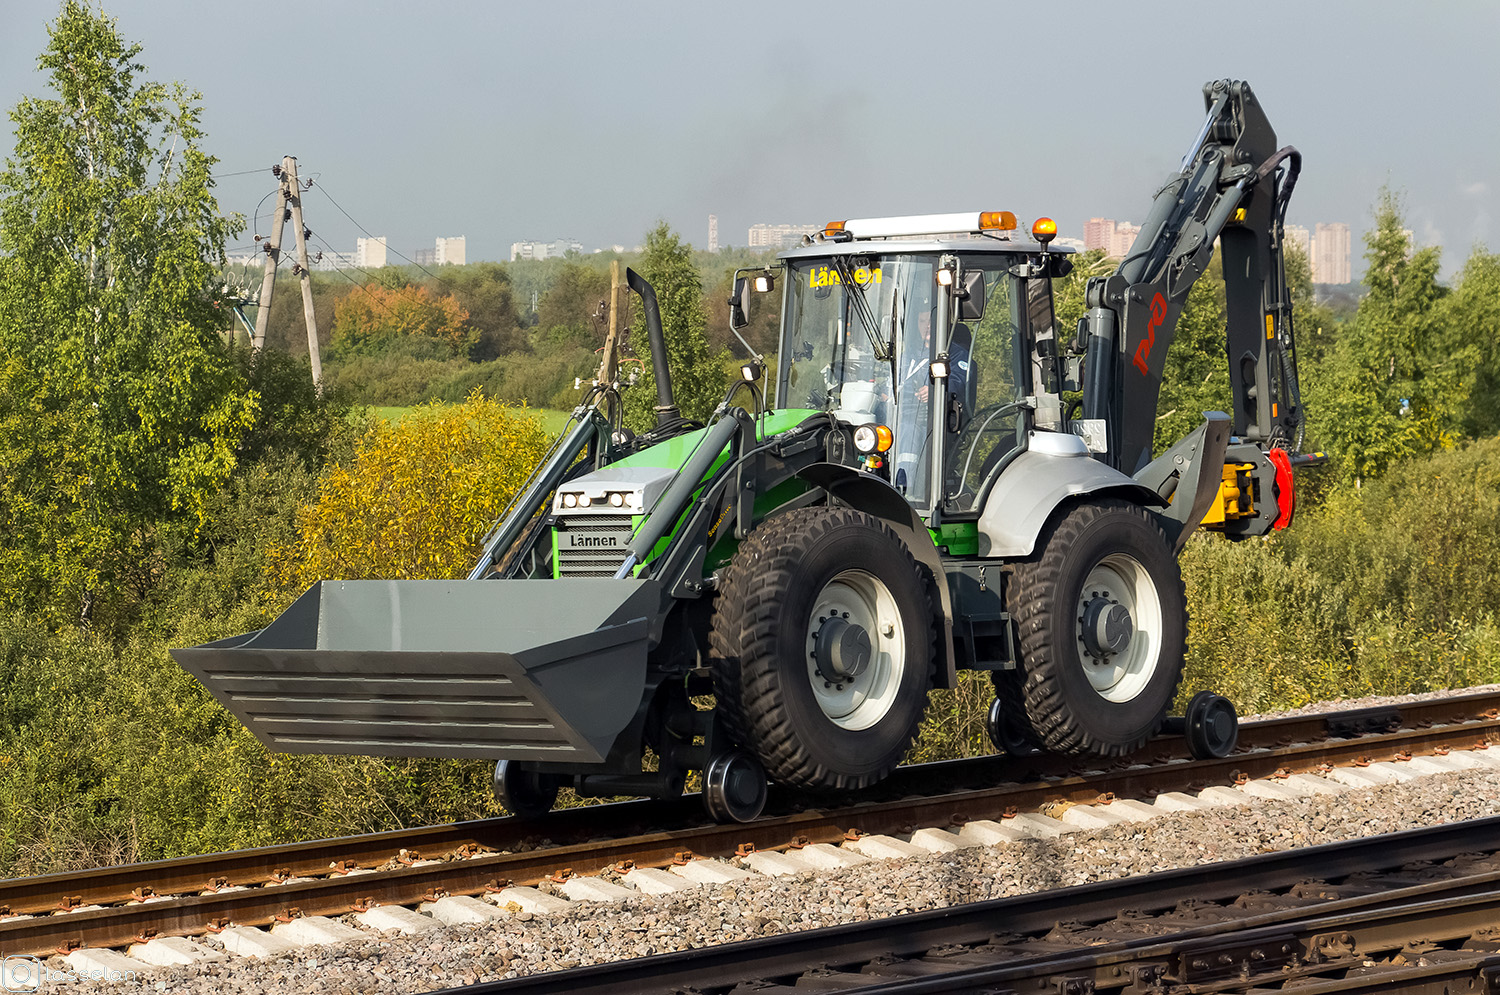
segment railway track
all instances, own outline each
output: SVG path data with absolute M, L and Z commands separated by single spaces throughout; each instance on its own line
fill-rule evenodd
M 785 995 L 834 992 L 901 994 L 1044 992 L 1080 993 L 1263 992 L 1296 988 L 1297 992 L 1493 992 L 1500 988 L 1500 817 L 1024 896 L 549 974 L 464 988 L 465 995 L 663 995 L 688 991 L 705 995 Z
M 10 955 L 129 947 L 142 955 L 152 939 L 214 935 L 221 937 L 355 913 L 375 925 L 379 910 L 422 905 L 435 916 L 440 902 L 484 895 L 504 906 L 545 911 L 558 890 L 596 896 L 621 876 L 646 892 L 673 886 L 660 868 L 674 867 L 678 880 L 726 880 L 750 867 L 769 874 L 849 860 L 914 852 L 919 838 L 935 849 L 1060 830 L 1044 809 L 1072 827 L 1130 817 L 1120 813 L 1153 798 L 1158 806 L 1192 790 L 1286 796 L 1299 773 L 1390 779 L 1389 770 L 1455 768 L 1466 750 L 1500 741 L 1500 694 L 1484 693 L 1383 708 L 1245 723 L 1237 752 L 1221 760 L 1191 760 L 1174 740 L 1156 740 L 1138 755 L 1100 767 L 1054 757 L 984 758 L 903 769 L 878 793 L 839 807 L 816 808 L 798 795 L 777 795 L 768 817 L 749 825 L 705 826 L 692 799 L 676 803 L 630 803 L 564 811 L 539 822 L 500 819 L 0 882 L 0 953 Z M 593 891 L 583 885 L 606 870 L 612 874 Z M 599 839 L 603 825 L 626 835 Z

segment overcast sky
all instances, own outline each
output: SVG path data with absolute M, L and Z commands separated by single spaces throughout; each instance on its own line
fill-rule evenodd
M 362 225 L 408 255 L 440 235 L 467 235 L 469 260 L 506 258 L 513 240 L 570 237 L 591 247 L 635 243 L 660 218 L 697 246 L 706 244 L 708 214 L 718 215 L 720 244 L 744 245 L 753 223 L 819 223 L 842 217 L 995 209 L 1055 217 L 1061 234 L 1078 238 L 1091 215 L 1138 221 L 1202 123 L 1202 83 L 1223 76 L 1251 81 L 1281 141 L 1301 148 L 1305 166 L 1288 215 L 1291 224 L 1343 221 L 1362 233 L 1382 183 L 1399 190 L 1419 242 L 1442 245 L 1450 274 L 1477 241 L 1500 248 L 1500 130 L 1495 109 L 1500 87 L 1500 4 L 1493 0 L 1207 3 L 627 3 L 371 2 L 229 3 L 198 0 L 106 0 L 125 37 L 141 43 L 151 79 L 181 81 L 202 93 L 209 150 L 218 157 L 220 206 L 250 216 L 275 182 L 263 169 L 290 153 Z M 1 0 L 0 101 L 48 92 L 34 65 L 59 6 L 49 0 Z M 333 247 L 351 251 L 359 230 L 315 192 L 306 198 L 307 223 Z

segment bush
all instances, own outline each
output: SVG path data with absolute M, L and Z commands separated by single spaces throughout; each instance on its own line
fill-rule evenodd
M 488 790 L 489 769 L 483 763 L 270 754 L 170 658 L 163 643 L 140 639 L 117 649 L 103 640 L 76 632 L 52 633 L 35 620 L 13 616 L 0 619 L 0 873 L 11 877 L 249 847 L 500 814 Z M 187 643 L 213 638 L 246 619 L 233 617 L 215 624 L 186 621 L 180 634 Z
M 1490 584 L 1500 567 L 1500 437 L 1393 467 L 1382 480 L 1354 490 L 1336 492 L 1326 503 L 1271 539 L 1231 545 L 1210 535 L 1194 539 L 1183 557 L 1192 616 L 1187 691 L 1209 686 L 1224 690 L 1244 710 L 1290 707 L 1312 700 L 1377 693 L 1395 694 L 1487 682 L 1500 677 L 1500 636 Z
M 460 407 L 430 406 L 409 412 L 398 424 L 378 420 L 357 446 L 349 463 L 331 467 L 324 476 L 317 501 L 297 514 L 297 540 L 273 549 L 279 575 L 295 592 L 320 579 L 462 577 L 477 557 L 481 538 L 529 476 L 546 449 L 547 437 L 536 422 L 475 392 Z

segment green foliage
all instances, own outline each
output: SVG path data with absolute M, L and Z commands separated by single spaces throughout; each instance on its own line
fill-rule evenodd
M 1440 346 L 1441 351 L 1463 358 L 1459 367 L 1463 380 L 1460 390 L 1470 400 L 1462 414 L 1462 432 L 1469 437 L 1483 437 L 1500 431 L 1500 256 L 1479 247 L 1471 254 L 1450 293 L 1438 304 L 1438 319 L 1444 331 Z
M 1384 190 L 1376 215 L 1377 227 L 1366 236 L 1368 268 L 1365 281 L 1368 292 L 1352 322 L 1344 329 L 1330 354 L 1305 377 L 1307 402 L 1315 417 L 1311 432 L 1338 463 L 1340 480 L 1351 483 L 1378 476 L 1396 461 L 1449 448 L 1456 443 L 1468 406 L 1465 372 L 1475 367 L 1479 352 L 1471 344 L 1453 348 L 1442 328 L 1440 303 L 1447 292 L 1438 282 L 1439 249 L 1426 248 L 1412 252 L 1395 195 Z
M 1322 698 L 1374 693 L 1393 694 L 1494 681 L 1500 674 L 1500 636 L 1490 582 L 1500 568 L 1500 437 L 1397 465 L 1381 480 L 1334 494 L 1326 504 L 1271 540 L 1233 545 L 1209 536 L 1193 539 L 1183 558 L 1192 618 L 1188 690 L 1223 685 L 1244 711 L 1287 707 Z
M 227 240 L 241 225 L 220 215 L 211 191 L 211 158 L 202 152 L 196 93 L 140 80 L 139 47 L 122 41 L 113 21 L 75 0 L 66 0 L 39 61 L 58 97 L 23 99 L 10 114 L 16 133 L 15 151 L 0 177 L 0 506 L 11 540 L 0 554 L 6 584 L 0 604 L 44 611 L 55 620 L 109 618 L 141 549 L 160 522 L 201 520 L 209 497 L 224 484 L 236 465 L 236 448 L 254 423 L 258 403 L 220 336 L 223 319 L 208 294 Z
M 320 391 L 313 382 L 309 361 L 269 349 L 253 350 L 242 348 L 235 350 L 235 357 L 243 375 L 258 395 L 260 408 L 257 420 L 241 441 L 238 456 L 242 466 L 253 466 L 267 460 L 292 458 L 309 472 L 316 472 L 330 457 L 352 445 L 349 392 L 332 383 Z
M 609 273 L 571 261 L 564 261 L 551 286 L 540 301 L 537 317 L 537 329 L 551 342 L 567 341 L 591 349 L 603 346 L 607 331 L 608 300 L 610 295 L 610 278 Z
M 160 642 L 137 639 L 119 648 L 79 631 L 53 633 L 32 620 L 0 616 L 0 875 L 8 877 L 241 848 L 419 824 L 500 814 L 488 791 L 486 764 L 269 754 L 170 658 Z M 177 638 L 190 643 L 223 634 L 224 629 L 186 618 Z M 255 616 L 240 610 L 223 623 L 235 631 L 249 627 Z
M 526 348 L 525 336 L 518 319 L 510 276 L 504 267 L 495 263 L 482 263 L 461 267 L 443 267 L 439 284 L 468 315 L 468 324 L 473 331 L 473 343 L 469 356 L 476 361 L 487 361 Z M 435 293 L 440 287 L 428 284 Z
M 1227 353 L 1225 345 L 1227 311 L 1220 259 L 1216 256 L 1205 273 L 1191 288 L 1178 321 L 1174 341 L 1167 355 L 1159 399 L 1153 446 L 1157 454 L 1185 436 L 1202 422 L 1204 411 L 1229 411 L 1231 402 Z
M 480 362 L 432 357 L 413 340 L 407 347 L 392 346 L 378 355 L 344 357 L 325 368 L 327 382 L 343 393 L 371 405 L 408 407 L 433 400 L 460 403 L 476 388 L 481 389 L 487 397 L 510 404 L 572 408 L 581 396 L 573 387 L 575 378 L 589 375 L 597 366 L 597 357 L 591 350 L 568 342 L 546 349 L 511 354 L 495 361 Z
M 684 417 L 704 421 L 723 397 L 729 383 L 718 356 L 709 349 L 705 336 L 706 319 L 700 277 L 689 249 L 664 221 L 647 235 L 645 251 L 638 271 L 652 284 L 658 299 L 675 402 Z M 635 431 L 643 431 L 655 426 L 656 383 L 644 318 L 638 315 L 631 332 L 632 348 L 645 364 L 646 374 L 625 396 L 626 423 Z

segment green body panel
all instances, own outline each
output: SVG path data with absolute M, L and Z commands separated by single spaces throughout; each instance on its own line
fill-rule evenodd
M 928 530 L 935 544 L 949 555 L 957 556 L 978 555 L 978 526 L 976 522 L 943 523 L 936 529 Z
M 669 469 L 680 467 L 697 446 L 709 429 L 705 428 L 676 437 L 614 462 L 612 466 L 627 467 L 656 467 Z M 757 421 L 761 440 L 793 428 L 820 412 L 812 409 L 787 409 L 769 412 L 762 422 Z M 714 464 L 713 469 L 717 469 L 722 463 L 722 459 Z
M 639 466 L 673 468 L 683 464 L 709 429 L 705 428 L 677 437 L 615 462 L 614 466 Z M 758 437 L 762 440 L 796 427 L 811 417 L 822 413 L 812 409 L 787 409 L 769 412 L 762 421 L 757 421 Z M 799 494 L 803 490 L 790 481 L 771 492 L 757 495 L 755 503 L 755 518 L 758 522 L 767 512 Z M 714 544 L 705 562 L 705 571 L 710 572 L 728 562 L 738 547 L 738 541 L 730 529 L 717 533 L 719 541 Z M 677 532 L 675 526 L 653 549 L 646 562 L 653 560 L 668 549 Z M 709 473 L 716 472 L 726 461 L 729 454 L 727 449 L 713 464 Z M 632 521 L 637 530 L 645 519 L 642 515 Z M 634 568 L 637 575 L 644 563 Z
M 676 469 L 685 463 L 708 431 L 704 428 L 666 441 L 612 463 L 614 467 L 643 467 Z M 813 409 L 787 409 L 768 412 L 763 420 L 757 420 L 758 437 L 762 440 L 796 427 L 821 412 Z M 768 492 L 756 494 L 754 517 L 757 522 L 772 510 L 803 492 L 807 488 L 796 481 L 787 481 Z M 728 562 L 739 546 L 731 528 L 714 531 L 710 539 L 714 541 L 705 563 L 705 571 L 711 572 Z M 639 575 L 645 566 L 667 551 L 677 534 L 678 522 L 652 549 L 646 558 L 632 570 L 633 575 Z M 550 538 L 554 577 L 560 577 L 557 531 L 552 530 Z M 710 467 L 709 476 L 718 471 L 729 458 L 727 446 Z M 631 516 L 632 534 L 639 530 L 647 518 L 646 514 Z M 689 511 L 695 506 L 696 500 L 689 504 Z

